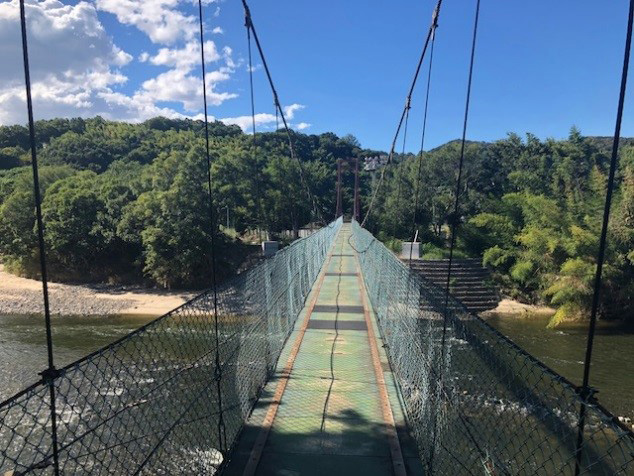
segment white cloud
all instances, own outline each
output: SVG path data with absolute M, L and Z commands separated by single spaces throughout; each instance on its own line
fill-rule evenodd
M 94 107 L 94 92 L 124 84 L 128 78 L 116 69 L 132 61 L 132 56 L 114 44 L 99 21 L 94 6 L 85 2 L 80 2 L 75 5 L 66 5 L 56 0 L 27 0 L 25 7 L 27 20 L 33 100 L 38 117 L 51 117 L 68 113 L 76 115 Z M 0 68 L 0 123 L 24 122 L 25 98 L 23 81 L 19 21 L 19 5 L 17 0 L 0 3 L 0 64 L 12 66 Z
M 231 75 L 222 68 L 218 70 L 206 73 L 206 82 L 207 86 L 212 85 L 212 86 L 216 83 L 229 80 Z
M 96 0 L 97 9 L 113 14 L 121 24 L 134 26 L 147 35 L 153 43 L 172 45 L 180 40 L 192 40 L 198 35 L 198 14 L 187 14 L 179 9 L 181 4 L 197 4 L 197 0 Z M 214 4 L 216 0 L 203 0 L 204 5 Z M 213 16 L 218 17 L 220 13 L 220 7 L 216 7 Z M 213 33 L 222 33 L 222 29 L 218 27 L 213 30 Z
M 178 49 L 161 48 L 155 56 L 148 58 L 149 62 L 155 65 L 169 66 L 182 71 L 190 71 L 194 65 L 199 65 L 201 61 L 201 56 L 200 43 L 194 40 L 186 44 L 184 48 Z M 221 57 L 217 50 L 214 41 L 206 41 L 204 45 L 205 61 L 208 63 L 218 61 Z
M 228 68 L 232 68 L 233 69 L 237 67 L 237 66 L 232 57 L 233 51 L 230 47 L 226 46 L 224 47 L 223 48 L 223 57 L 226 63 Z
M 131 96 L 126 95 L 118 92 L 108 91 L 103 91 L 98 93 L 98 97 L 102 104 L 102 111 L 101 115 L 106 118 L 122 120 L 127 120 L 133 122 L 142 121 L 151 117 L 162 116 L 170 118 L 184 118 L 186 116 L 171 109 L 157 106 L 153 99 L 149 95 L 138 92 Z
M 115 54 L 114 61 L 113 61 L 115 65 L 121 67 L 126 65 L 132 61 L 133 56 L 125 52 L 115 45 L 113 45 L 113 50 Z
M 188 40 L 194 38 L 197 32 L 197 20 L 195 16 L 185 14 L 177 9 L 180 0 L 96 0 L 96 5 L 98 9 L 115 15 L 120 23 L 134 26 L 146 34 L 154 43 L 167 44 L 172 44 L 181 39 Z
M 108 118 L 132 121 L 141 121 L 159 114 L 170 117 L 186 117 L 169 103 L 181 103 L 185 112 L 198 113 L 202 108 L 202 86 L 198 70 L 200 62 L 200 48 L 195 38 L 178 48 L 163 48 L 152 54 L 143 51 L 137 60 L 171 68 L 141 83 L 135 91 L 126 94 L 121 91 L 120 86 L 127 83 L 128 78 L 120 69 L 132 61 L 133 57 L 114 44 L 99 21 L 94 5 L 81 1 L 75 5 L 65 5 L 56 0 L 26 0 L 33 99 L 36 118 L 101 115 Z M 26 119 L 19 24 L 19 9 L 18 0 L 0 3 L 0 63 L 16 67 L 0 68 L 0 124 L 24 123 Z M 234 93 L 217 91 L 218 83 L 229 80 L 234 71 L 231 48 L 223 48 L 220 53 L 213 41 L 206 41 L 205 53 L 208 63 L 222 61 L 223 65 L 206 75 L 209 105 L 218 105 L 238 95 Z M 174 4 L 175 0 L 149 3 L 164 9 Z M 109 0 L 111 8 L 115 3 L 130 6 L 126 3 Z
M 180 102 L 186 111 L 193 112 L 200 110 L 202 103 L 202 83 L 198 74 L 192 72 L 200 67 L 200 44 L 194 40 L 179 49 L 161 48 L 155 56 L 148 57 L 147 61 L 155 65 L 173 68 L 142 83 L 142 90 L 138 95 L 151 97 L 158 102 Z M 237 97 L 235 93 L 215 91 L 217 83 L 229 80 L 234 70 L 228 65 L 206 74 L 207 98 L 208 104 L 218 106 L 227 100 Z M 205 59 L 207 63 L 220 61 L 224 56 L 226 63 L 231 63 L 231 49 L 224 49 L 222 57 L 213 41 L 205 41 Z
M 181 102 L 186 110 L 191 111 L 197 111 L 200 107 L 200 102 L 197 100 L 201 86 L 200 80 L 188 75 L 182 71 L 174 69 L 160 74 L 156 77 L 145 81 L 142 85 L 143 93 L 150 96 L 159 102 Z
M 202 86 L 200 76 L 200 47 L 197 34 L 197 17 L 179 10 L 186 2 L 190 9 L 192 0 L 97 0 L 93 3 L 83 0 L 69 6 L 57 0 L 25 0 L 28 25 L 32 88 L 36 118 L 95 116 L 135 122 L 159 115 L 175 118 L 184 117 L 202 118 Z M 26 113 L 19 25 L 19 0 L 0 1 L 0 64 L 16 66 L 0 68 L 0 124 L 25 123 Z M 205 42 L 206 63 L 217 63 L 206 75 L 208 105 L 218 106 L 238 95 L 234 92 L 220 90 L 219 84 L 228 82 L 237 70 L 243 71 L 244 60 L 234 60 L 232 48 L 209 40 Z M 118 46 L 106 32 L 97 15 L 97 9 L 112 13 L 122 24 L 136 27 L 154 42 L 165 46 L 157 49 L 150 47 L 135 58 Z M 161 68 L 152 76 L 130 86 L 125 68 L 133 61 L 150 64 Z M 275 115 L 263 113 L 256 116 L 257 127 L 268 129 L 275 126 Z M 251 115 L 222 119 L 226 124 L 236 124 L 245 130 L 251 125 Z M 283 109 L 289 121 L 305 106 L 292 103 Z M 216 34 L 224 33 L 220 26 L 210 30 Z M 307 123 L 298 123 L 297 129 L 308 127 Z M 213 15 L 218 16 L 221 11 L 218 7 Z M 218 0 L 204 0 L 207 5 Z
M 75 72 L 93 69 L 102 69 L 107 65 L 123 66 L 133 58 L 112 43 L 98 19 L 94 6 L 85 2 L 80 2 L 76 5 L 65 5 L 56 0 L 48 0 L 41 2 L 34 0 L 27 0 L 26 7 L 31 72 L 34 81 L 46 74 L 52 73 L 57 75 L 69 71 Z M 0 87 L 6 86 L 8 82 L 22 84 L 22 53 L 20 39 L 19 4 L 17 0 L 0 3 L 0 56 L 3 66 L 0 70 Z
M 284 106 L 283 109 L 286 119 L 290 120 L 294 118 L 296 112 L 305 108 L 305 105 L 303 105 L 295 103 L 288 106 Z
M 186 74 L 183 70 L 173 69 L 144 82 L 142 86 L 143 90 L 140 94 L 148 95 L 158 102 L 180 102 L 187 111 L 195 112 L 201 108 L 202 102 L 202 84 L 200 78 Z M 225 92 L 221 93 L 214 91 L 216 77 L 215 72 L 211 72 L 206 77 L 208 104 L 217 106 L 229 99 L 236 98 L 238 94 Z
M 223 28 L 219 27 L 215 27 L 212 31 L 213 34 L 223 34 L 224 32 Z
M 243 131 L 247 132 L 251 131 L 252 125 L 252 115 L 247 115 L 243 116 L 233 117 L 218 119 L 228 125 L 238 125 Z M 278 120 L 281 128 L 283 124 L 281 118 L 276 118 L 275 114 L 265 113 L 259 113 L 255 115 L 256 128 L 259 126 L 264 129 L 270 129 L 273 124 Z M 305 108 L 305 105 L 293 104 L 282 108 L 288 121 L 293 118 L 296 112 Z M 312 125 L 301 121 L 301 123 L 294 125 L 289 124 L 289 126 L 301 130 L 306 129 Z
M 256 65 L 251 67 L 250 69 L 248 65 L 247 64 L 246 71 L 249 72 L 255 72 L 263 68 L 262 64 L 256 64 Z
M 111 118 L 108 105 L 100 98 L 100 94 L 111 91 L 111 85 L 124 83 L 128 78 L 120 74 L 109 72 L 92 72 L 60 78 L 50 74 L 42 81 L 34 82 L 32 86 L 32 95 L 37 118 L 44 118 L 78 116 L 90 116 L 98 113 Z M 25 122 L 25 100 L 24 85 L 0 89 L 0 123 L 7 124 L 19 122 Z
M 236 117 L 219 119 L 224 123 L 228 125 L 237 125 L 244 131 L 251 130 L 252 124 L 252 116 L 250 115 Z M 267 113 L 259 113 L 255 115 L 256 127 L 269 124 L 276 121 L 275 115 Z

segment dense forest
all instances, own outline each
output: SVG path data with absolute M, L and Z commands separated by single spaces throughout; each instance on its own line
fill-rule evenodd
M 204 124 L 200 121 L 154 118 L 139 125 L 95 119 L 59 119 L 36 122 L 36 130 L 48 258 L 52 277 L 59 280 L 145 280 L 164 287 L 192 287 L 208 285 L 210 236 L 204 132 Z M 258 135 L 255 148 L 252 136 L 243 134 L 239 127 L 216 122 L 209 125 L 214 198 L 217 225 L 223 224 L 218 255 L 222 275 L 229 275 L 237 263 L 233 257 L 245 254 L 236 236 L 258 229 L 266 231 L 295 230 L 316 218 L 300 180 L 297 163 L 289 159 L 287 134 L 282 131 Z M 38 273 L 38 260 L 34 221 L 28 130 L 21 126 L 0 127 L 0 256 L 7 270 L 30 277 Z M 314 195 L 319 197 L 320 215 L 332 220 L 334 213 L 334 173 L 336 158 L 357 155 L 361 152 L 353 138 L 339 138 L 333 134 L 312 135 L 294 134 L 294 147 L 304 163 L 303 170 Z
M 567 140 L 541 140 L 529 134 L 524 138 L 514 134 L 493 143 L 468 143 L 459 217 L 451 217 L 459 143 L 451 142 L 419 156 L 409 154 L 395 157 L 395 164 L 388 167 L 367 226 L 387 244 L 398 245 L 399 240 L 411 240 L 412 230 L 418 229 L 424 257 L 446 256 L 448 220 L 460 220 L 458 255 L 481 257 L 505 293 L 524 302 L 547 303 L 559 309 L 552 322 L 586 317 L 590 301 L 611 141 L 604 138 L 585 138 L 574 128 Z M 96 281 L 143 280 L 159 286 L 201 286 L 208 282 L 210 234 L 203 122 L 154 118 L 138 125 L 95 119 L 37 121 L 36 128 L 48 256 L 54 279 Z M 363 149 L 353 136 L 338 137 L 334 134 L 308 135 L 292 132 L 296 152 L 320 210 L 315 214 L 301 182 L 298 164 L 290 159 L 286 132 L 258 133 L 256 140 L 236 127 L 217 122 L 210 124 L 212 172 L 220 267 L 227 277 L 236 265 L 233 256 L 244 256 L 243 239 L 257 231 L 297 230 L 311 222 L 334 218 L 336 159 L 372 156 L 379 152 Z M 37 250 L 35 234 L 28 130 L 21 126 L 0 127 L 0 260 L 10 272 L 31 276 L 37 274 Z M 610 229 L 602 318 L 634 320 L 634 149 L 624 140 Z M 382 169 L 362 172 L 362 207 L 365 211 Z M 348 172 L 344 189 L 344 202 L 349 212 L 352 199 L 352 178 Z M 420 183 L 420 207 L 414 219 L 415 184 Z
M 585 138 L 573 127 L 567 140 L 540 140 L 529 133 L 524 140 L 515 133 L 493 143 L 469 143 L 466 150 L 459 222 L 458 255 L 481 257 L 505 293 L 521 301 L 549 304 L 558 309 L 550 324 L 586 317 L 590 306 L 609 164 L 609 153 L 612 141 L 605 138 Z M 609 231 L 601 314 L 603 318 L 634 321 L 634 148 L 626 138 L 622 143 L 620 163 Z M 456 174 L 460 143 L 453 142 L 431 151 L 422 157 L 420 201 L 417 226 L 422 236 L 423 254 L 430 258 L 447 256 L 448 221 L 452 218 Z M 379 193 L 378 210 L 373 226 L 383 240 L 411 237 L 414 209 L 412 205 L 418 174 L 418 160 L 412 157 L 390 170 L 390 177 Z

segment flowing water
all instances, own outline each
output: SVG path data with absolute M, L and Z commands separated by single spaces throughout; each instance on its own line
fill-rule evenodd
M 47 368 L 47 353 L 44 321 L 42 316 L 22 315 L 0 315 L 0 400 L 1 402 L 26 386 L 39 380 L 38 373 Z M 118 339 L 152 319 L 150 316 L 55 316 L 52 319 L 55 362 L 56 367 L 60 368 Z
M 567 326 L 553 330 L 546 328 L 547 320 L 535 317 L 525 318 L 514 316 L 493 316 L 487 320 L 494 326 L 544 363 L 576 384 L 581 382 L 586 342 L 587 327 L 583 325 Z M 634 332 L 627 332 L 615 326 L 599 326 L 595 343 L 590 384 L 599 390 L 598 398 L 601 403 L 618 416 L 627 416 L 634 419 Z M 38 380 L 38 373 L 45 369 L 47 360 L 43 319 L 39 316 L 24 316 L 0 315 L 0 401 L 4 400 L 27 385 Z M 127 316 L 53 317 L 53 332 L 56 366 L 61 367 L 125 335 L 151 319 L 151 317 Z
M 553 329 L 546 328 L 548 318 L 509 316 L 491 316 L 487 321 L 521 347 L 575 384 L 581 385 L 588 327 L 587 323 L 581 324 L 569 324 Z M 597 397 L 598 401 L 615 415 L 627 417 L 634 421 L 634 329 L 627 330 L 615 325 L 602 324 L 597 327 L 593 350 L 590 385 L 598 390 Z

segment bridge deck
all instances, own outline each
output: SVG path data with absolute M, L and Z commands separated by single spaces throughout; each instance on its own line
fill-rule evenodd
M 364 291 L 355 253 L 348 241 L 350 226 L 344 223 L 281 356 L 275 375 L 266 386 L 242 434 L 227 470 L 227 474 L 242 475 L 254 474 L 351 475 L 421 474 L 422 469 L 412 442 L 407 435 L 397 389 L 392 378 L 373 313 Z

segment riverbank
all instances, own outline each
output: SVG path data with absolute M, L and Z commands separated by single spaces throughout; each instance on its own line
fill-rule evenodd
M 156 316 L 162 315 L 179 306 L 195 295 L 193 293 L 144 288 L 140 286 L 119 286 L 102 284 L 94 285 L 74 285 L 55 283 L 49 283 L 50 306 L 52 315 L 133 315 Z M 42 293 L 42 285 L 40 281 L 16 276 L 5 271 L 0 264 L 0 314 L 37 314 L 43 312 Z

